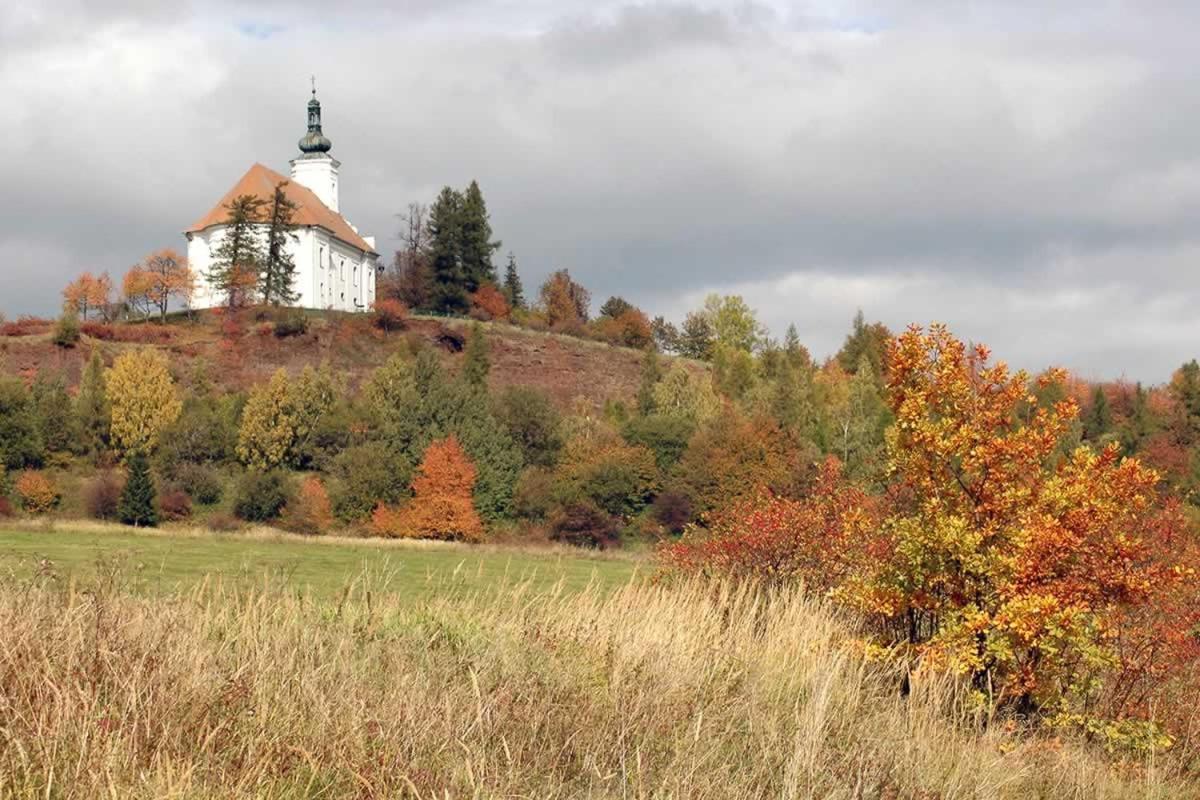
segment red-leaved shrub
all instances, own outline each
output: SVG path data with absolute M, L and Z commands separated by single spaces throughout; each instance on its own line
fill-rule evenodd
M 192 514 L 191 500 L 187 493 L 180 488 L 172 487 L 164 491 L 158 498 L 159 511 L 163 519 L 170 521 L 177 521 L 190 518 Z
M 409 312 L 407 306 L 398 300 L 388 298 L 375 301 L 372 311 L 372 322 L 375 327 L 386 332 L 387 331 L 401 330 L 406 326 Z

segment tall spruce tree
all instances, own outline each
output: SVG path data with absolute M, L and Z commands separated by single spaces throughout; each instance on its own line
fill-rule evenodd
M 435 311 L 453 314 L 464 314 L 469 306 L 467 279 L 461 248 L 464 210 L 464 199 L 461 193 L 447 186 L 441 192 L 430 209 L 429 224 L 431 238 L 430 259 L 432 271 L 431 305 Z
M 462 194 L 460 242 L 460 248 L 466 291 L 473 293 L 486 284 L 495 284 L 497 280 L 496 271 L 492 261 L 492 254 L 501 247 L 501 242 L 492 240 L 493 234 L 485 201 L 477 181 L 473 181 Z
M 260 286 L 263 303 L 269 305 L 294 305 L 300 296 L 294 286 L 297 267 L 288 245 L 297 240 L 294 231 L 297 227 L 294 218 L 299 206 L 287 197 L 285 190 L 287 181 L 276 184 L 271 201 L 267 206 L 267 228 L 266 251 L 261 273 Z
M 1112 426 L 1112 415 L 1107 396 L 1102 387 L 1097 386 L 1094 391 L 1091 405 L 1084 419 L 1084 436 L 1090 441 L 1095 442 L 1108 433 Z
M 503 293 L 511 309 L 526 309 L 526 304 L 522 283 L 518 271 L 517 263 L 514 255 L 510 251 L 503 284 Z
M 215 290 L 225 295 L 229 307 L 241 306 L 253 295 L 264 258 L 263 246 L 258 231 L 261 224 L 264 201 L 252 195 L 240 195 L 226 206 L 228 214 L 225 233 L 213 254 L 212 265 L 205 276 Z
M 108 402 L 103 362 L 98 349 L 94 349 L 82 374 L 78 393 L 75 402 L 76 416 L 79 422 L 82 444 L 88 452 L 97 453 L 105 449 L 108 441 L 111 410 Z
M 158 520 L 156 501 L 156 490 L 148 461 L 143 451 L 139 450 L 130 455 L 127 465 L 127 480 L 118 503 L 118 517 L 123 524 L 141 527 L 156 527 Z

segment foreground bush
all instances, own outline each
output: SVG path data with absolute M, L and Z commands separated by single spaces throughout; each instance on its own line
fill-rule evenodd
M 1118 774 L 1073 744 L 1017 735 L 1000 723 L 983 728 L 953 724 L 954 690 L 945 680 L 917 679 L 908 698 L 900 698 L 892 669 L 863 661 L 846 628 L 827 608 L 792 591 L 767 595 L 695 585 L 672 590 L 634 586 L 609 595 L 531 595 L 526 587 L 467 597 L 451 593 L 417 604 L 378 594 L 368 581 L 335 609 L 289 593 L 249 595 L 212 589 L 167 603 L 103 591 L 68 591 L 4 584 L 0 589 L 0 669 L 5 677 L 4 748 L 0 749 L 0 783 L 7 797 L 360 797 L 364 798 L 515 797 L 551 800 L 630 798 L 862 798 L 1117 799 L 1193 797 L 1197 787 L 1170 781 L 1165 765 L 1128 764 Z

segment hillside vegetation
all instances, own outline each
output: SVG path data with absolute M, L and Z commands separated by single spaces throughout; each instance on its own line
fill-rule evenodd
M 485 598 L 434 596 L 415 604 L 373 591 L 368 581 L 336 607 L 309 603 L 283 592 L 234 592 L 212 584 L 166 602 L 134 597 L 113 581 L 64 587 L 45 577 L 31 585 L 8 582 L 0 589 L 1 795 L 14 798 L 175 797 L 344 798 L 921 798 L 1175 798 L 1196 796 L 1196 787 L 1169 782 L 1151 767 L 1121 772 L 1060 741 L 1021 734 L 1010 726 L 946 722 L 959 703 L 949 683 L 917 681 L 906 698 L 896 691 L 899 675 L 863 659 L 846 618 L 795 590 L 764 591 L 696 583 L 667 588 L 633 584 L 612 594 L 535 593 L 520 583 Z

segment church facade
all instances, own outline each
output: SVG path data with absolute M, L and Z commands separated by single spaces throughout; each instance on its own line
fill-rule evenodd
M 374 304 L 378 261 L 374 237 L 364 236 L 340 214 L 338 175 L 340 163 L 329 154 L 333 144 L 322 133 L 321 108 L 314 89 L 308 108 L 308 131 L 299 142 L 300 154 L 290 162 L 290 177 L 286 177 L 261 164 L 254 164 L 209 212 L 186 230 L 188 262 L 198 281 L 191 306 L 199 309 L 225 305 L 228 299 L 204 277 L 212 267 L 213 255 L 226 233 L 227 205 L 240 195 L 251 195 L 270 202 L 276 186 L 283 183 L 286 197 L 298 206 L 293 219 L 297 226 L 288 247 L 296 266 L 294 287 L 299 307 L 345 311 L 366 311 Z M 266 240 L 266 225 L 262 225 L 262 237 Z

